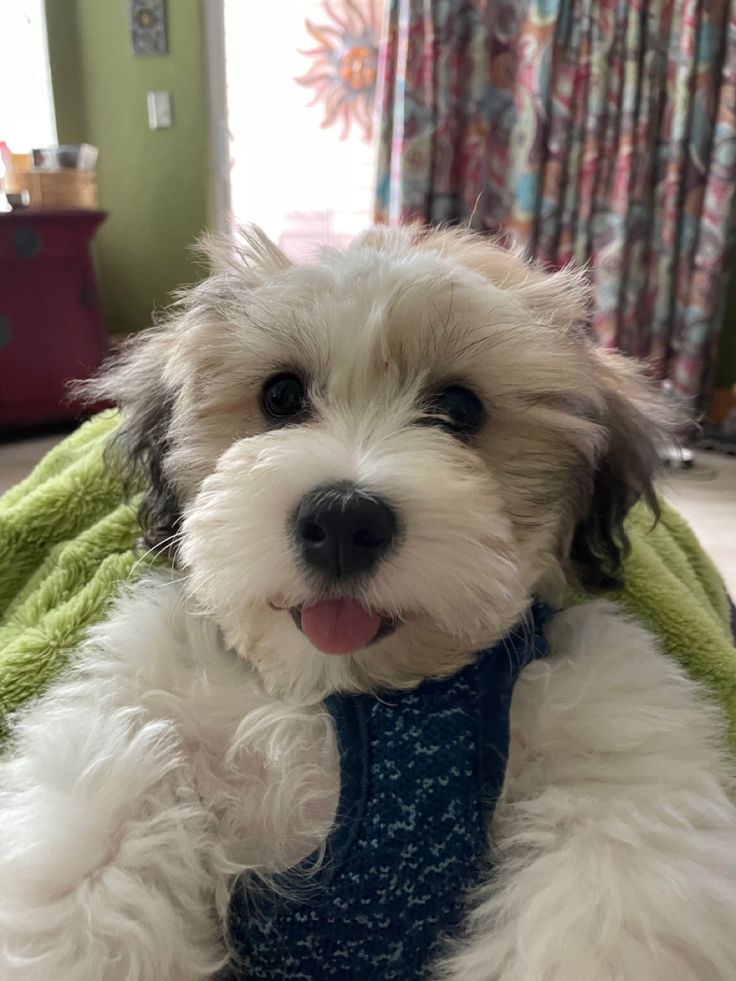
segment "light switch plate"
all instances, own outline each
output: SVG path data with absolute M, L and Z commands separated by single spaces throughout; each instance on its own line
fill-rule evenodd
M 171 94 L 167 91 L 149 91 L 147 95 L 149 126 L 151 130 L 165 129 L 172 127 L 172 117 Z

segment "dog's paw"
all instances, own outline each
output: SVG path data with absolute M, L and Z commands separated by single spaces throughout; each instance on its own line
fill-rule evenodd
M 80 707 L 61 700 L 42 703 L 21 722 L 23 750 L 0 764 L 0 976 L 17 981 L 94 981 L 150 981 L 174 977 L 190 981 L 208 976 L 217 960 L 209 921 L 202 848 L 207 835 L 204 815 L 182 779 L 183 766 L 170 725 L 141 722 L 139 712 Z

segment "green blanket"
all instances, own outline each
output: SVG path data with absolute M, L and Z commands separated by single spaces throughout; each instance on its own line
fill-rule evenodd
M 48 454 L 27 479 L 0 498 L 0 719 L 44 688 L 72 654 L 87 627 L 102 617 L 120 582 L 139 576 L 155 559 L 135 553 L 135 542 L 139 532 L 135 516 L 136 500 L 126 505 L 120 481 L 105 469 L 101 452 L 118 419 L 115 412 L 106 412 L 87 423 Z M 731 642 L 728 599 L 722 581 L 684 520 L 664 502 L 661 522 L 652 530 L 652 516 L 642 505 L 633 510 L 626 524 L 633 546 L 625 565 L 626 589 L 612 597 L 658 634 L 664 650 L 682 664 L 693 677 L 706 683 L 727 713 L 730 743 L 736 751 L 736 652 Z
M 121 482 L 103 465 L 102 452 L 108 436 L 118 423 L 117 413 L 105 412 L 86 424 L 48 453 L 27 478 L 0 497 L 0 726 L 5 715 L 45 687 L 79 643 L 85 628 L 102 617 L 119 583 L 141 573 L 151 560 L 140 560 L 132 548 L 140 531 L 136 518 L 136 502 L 125 503 Z

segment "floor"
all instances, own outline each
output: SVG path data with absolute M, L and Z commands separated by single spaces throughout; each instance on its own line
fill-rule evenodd
M 691 470 L 670 471 L 662 486 L 663 492 L 691 523 L 703 545 L 723 574 L 732 596 L 736 598 L 736 457 L 707 453 L 699 453 Z M 0 444 L 0 493 L 23 478 L 39 459 L 64 436 L 47 435 L 31 439 Z
M 665 495 L 688 520 L 695 531 L 703 546 L 718 567 L 726 582 L 732 597 L 736 598 L 736 457 L 707 452 L 698 452 L 692 469 L 671 472 L 663 483 L 661 488 Z
M 54 446 L 62 439 L 65 435 L 54 434 L 36 437 L 32 439 L 7 442 L 0 442 L 0 494 L 24 478 L 37 462 Z

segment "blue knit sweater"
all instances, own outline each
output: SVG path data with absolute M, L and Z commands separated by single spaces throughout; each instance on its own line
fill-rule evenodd
M 334 719 L 341 758 L 341 789 L 338 818 L 326 845 L 326 862 L 305 880 L 304 871 L 314 859 L 285 875 L 279 890 L 267 891 L 243 880 L 235 891 L 230 914 L 230 938 L 243 964 L 242 975 L 235 966 L 228 977 L 262 981 L 326 981 L 330 979 L 371 979 L 409 981 L 422 978 L 443 939 L 457 932 L 467 892 L 488 865 L 488 823 L 503 783 L 508 752 L 510 704 L 514 683 L 524 665 L 548 652 L 542 629 L 550 613 L 537 603 L 523 623 L 495 647 L 481 652 L 473 663 L 446 680 L 424 682 L 415 690 L 376 697 L 339 695 L 327 699 L 326 707 Z

